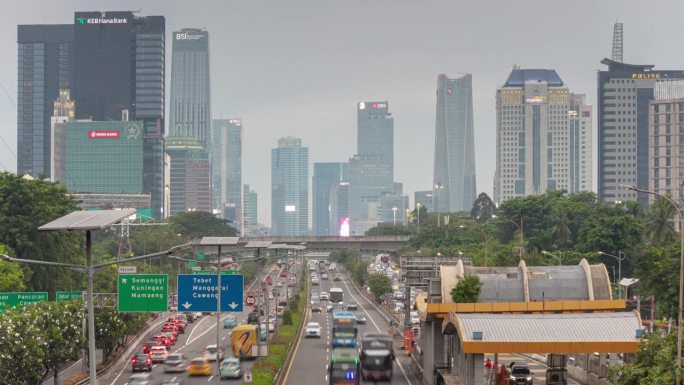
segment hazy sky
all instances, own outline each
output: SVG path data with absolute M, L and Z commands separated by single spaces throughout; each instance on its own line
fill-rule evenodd
M 404 183 L 405 192 L 413 198 L 413 191 L 429 189 L 432 183 L 436 77 L 442 72 L 454 78 L 465 72 L 473 75 L 474 95 L 477 190 L 491 194 L 495 165 L 495 89 L 505 81 L 514 63 L 526 68 L 554 68 L 574 93 L 586 93 L 590 104 L 596 105 L 596 71 L 601 68 L 600 59 L 610 56 L 613 24 L 617 19 L 625 24 L 625 63 L 654 64 L 660 69 L 684 69 L 681 17 L 684 12 L 684 1 L 582 0 L 487 0 L 475 1 L 449 0 L 244 0 L 240 1 L 112 0 L 47 1 L 25 0 L 4 4 L 0 27 L 0 86 L 0 137 L 10 145 L 0 142 L 0 170 L 16 170 L 16 129 L 16 24 L 72 23 L 74 11 L 103 10 L 142 10 L 141 14 L 166 16 L 167 42 L 167 100 L 170 93 L 168 78 L 171 68 L 170 32 L 185 27 L 205 27 L 210 33 L 212 76 L 212 116 L 243 118 L 243 180 L 259 192 L 259 220 L 270 223 L 270 151 L 280 136 L 298 136 L 309 149 L 311 162 L 347 161 L 356 151 L 356 101 L 387 100 L 395 119 L 395 180 Z

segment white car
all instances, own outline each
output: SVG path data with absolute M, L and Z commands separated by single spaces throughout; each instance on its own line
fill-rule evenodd
M 315 337 L 320 338 L 321 336 L 321 328 L 319 323 L 315 322 L 311 322 L 306 325 L 305 333 L 305 337 Z
M 155 346 L 150 349 L 150 357 L 153 363 L 163 363 L 166 359 L 168 355 L 168 353 L 165 347 L 163 346 Z
M 210 345 L 208 345 L 205 349 L 203 355 L 208 361 L 217 361 L 217 355 L 219 360 L 223 360 L 223 353 L 224 349 L 219 349 L 218 354 L 217 353 L 217 346 L 214 344 Z
M 323 301 L 328 301 L 329 299 L 329 294 L 326 292 L 321 292 L 320 295 L 320 300 Z
M 273 300 L 274 298 L 274 296 L 272 292 L 269 292 L 268 296 L 269 300 Z
M 312 277 L 311 281 L 312 285 L 318 285 L 319 283 L 319 279 L 316 277 Z

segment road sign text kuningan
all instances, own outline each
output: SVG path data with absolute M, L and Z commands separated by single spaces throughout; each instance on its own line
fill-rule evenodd
M 119 312 L 162 312 L 168 310 L 168 275 L 164 274 L 123 274 L 118 276 L 118 308 Z

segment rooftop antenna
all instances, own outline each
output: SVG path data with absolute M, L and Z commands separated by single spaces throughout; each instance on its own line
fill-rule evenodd
M 617 22 L 614 25 L 613 41 L 612 46 L 612 60 L 619 62 L 623 62 L 623 23 Z

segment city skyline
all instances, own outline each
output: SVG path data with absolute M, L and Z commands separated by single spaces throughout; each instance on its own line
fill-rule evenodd
M 300 61 L 284 62 L 285 50 L 275 50 L 275 63 L 283 63 L 272 75 L 265 70 L 274 64 L 259 61 L 262 55 L 246 60 L 265 33 L 246 27 L 246 21 L 264 8 L 254 5 L 228 5 L 246 20 L 222 24 L 223 19 L 202 14 L 186 16 L 179 3 L 157 4 L 147 1 L 124 4 L 78 1 L 44 5 L 45 11 L 53 16 L 37 20 L 30 10 L 37 3 L 30 1 L 7 10 L 13 25 L 3 39 L 10 55 L 16 54 L 14 24 L 69 23 L 75 10 L 143 8 L 146 15 L 159 14 L 167 17 L 167 31 L 174 31 L 188 25 L 202 25 L 212 33 L 212 46 L 231 46 L 227 55 L 212 55 L 212 68 L 224 71 L 213 83 L 227 85 L 217 94 L 214 90 L 214 117 L 239 115 L 260 137 L 245 137 L 245 175 L 252 175 L 245 181 L 260 193 L 260 207 L 268 207 L 268 162 L 262 158 L 277 137 L 289 134 L 301 137 L 309 144 L 312 162 L 342 161 L 354 153 L 353 114 L 350 105 L 362 100 L 390 100 L 395 118 L 395 180 L 404 182 L 406 193 L 430 188 L 433 138 L 430 127 L 434 125 L 434 77 L 440 73 L 470 72 L 477 80 L 474 89 L 476 160 L 479 191 L 492 195 L 493 162 L 486 151 L 494 142 L 494 93 L 513 63 L 532 68 L 556 68 L 575 92 L 587 94 L 587 104 L 596 106 L 596 70 L 601 69 L 600 59 L 610 56 L 613 24 L 617 18 L 625 24 L 625 62 L 655 64 L 657 68 L 682 68 L 683 54 L 669 52 L 650 42 L 655 33 L 667 42 L 667 36 L 676 36 L 674 24 L 642 19 L 626 2 L 580 2 L 579 6 L 551 5 L 529 0 L 530 7 L 516 7 L 501 2 L 501 13 L 521 16 L 521 8 L 540 16 L 563 12 L 569 17 L 560 24 L 542 16 L 539 28 L 577 32 L 551 32 L 546 36 L 519 32 L 509 33 L 510 21 L 497 15 L 477 25 L 454 13 L 454 7 L 445 2 L 438 5 L 419 7 L 401 1 L 391 4 L 364 4 L 358 32 L 343 38 L 318 24 L 287 30 L 274 40 L 287 41 L 288 59 L 294 59 L 306 48 L 321 71 Z M 0 135 L 16 152 L 16 108 L 11 103 L 16 94 L 14 68 L 16 61 L 9 59 L 0 70 L 0 80 L 12 98 L 0 104 L 7 120 L 0 125 Z M 319 38 L 309 37 L 315 30 L 322 41 L 327 40 L 354 50 L 351 55 L 362 58 L 363 68 L 332 56 L 330 50 L 310 51 Z M 331 29 L 345 30 L 344 26 L 331 19 L 331 14 L 346 15 L 359 8 L 360 2 L 344 5 L 329 5 L 330 9 L 313 6 L 311 12 L 320 15 L 322 22 L 332 22 Z M 390 32 L 381 35 L 385 46 L 374 53 L 354 37 L 375 31 L 375 23 L 388 27 Z M 449 40 L 448 53 L 443 50 L 444 39 L 439 37 L 440 23 L 460 35 L 469 30 L 479 30 L 478 38 Z M 435 18 L 428 24 L 416 21 L 416 28 L 402 33 L 388 18 L 378 18 L 382 11 L 402 22 L 427 15 Z M 270 37 L 274 28 L 292 27 L 287 23 L 267 17 L 258 22 Z M 14 170 L 16 161 L 3 142 L 0 168 Z M 420 55 L 405 55 L 398 42 L 414 47 Z M 488 12 L 482 5 L 468 4 L 468 11 L 476 13 Z M 289 15 L 287 7 L 273 4 L 269 9 Z M 667 6 L 675 13 L 684 7 L 675 1 Z M 529 46 L 544 45 L 544 53 L 535 53 Z M 532 44 L 507 43 L 526 37 Z M 496 62 L 486 59 L 494 52 L 498 55 Z M 405 156 L 417 151 L 425 157 Z M 301 43 L 295 42 L 297 37 L 308 37 Z M 582 20 L 581 29 L 573 20 Z M 267 215 L 259 221 L 271 222 Z M 307 115 L 305 124 L 298 119 Z

